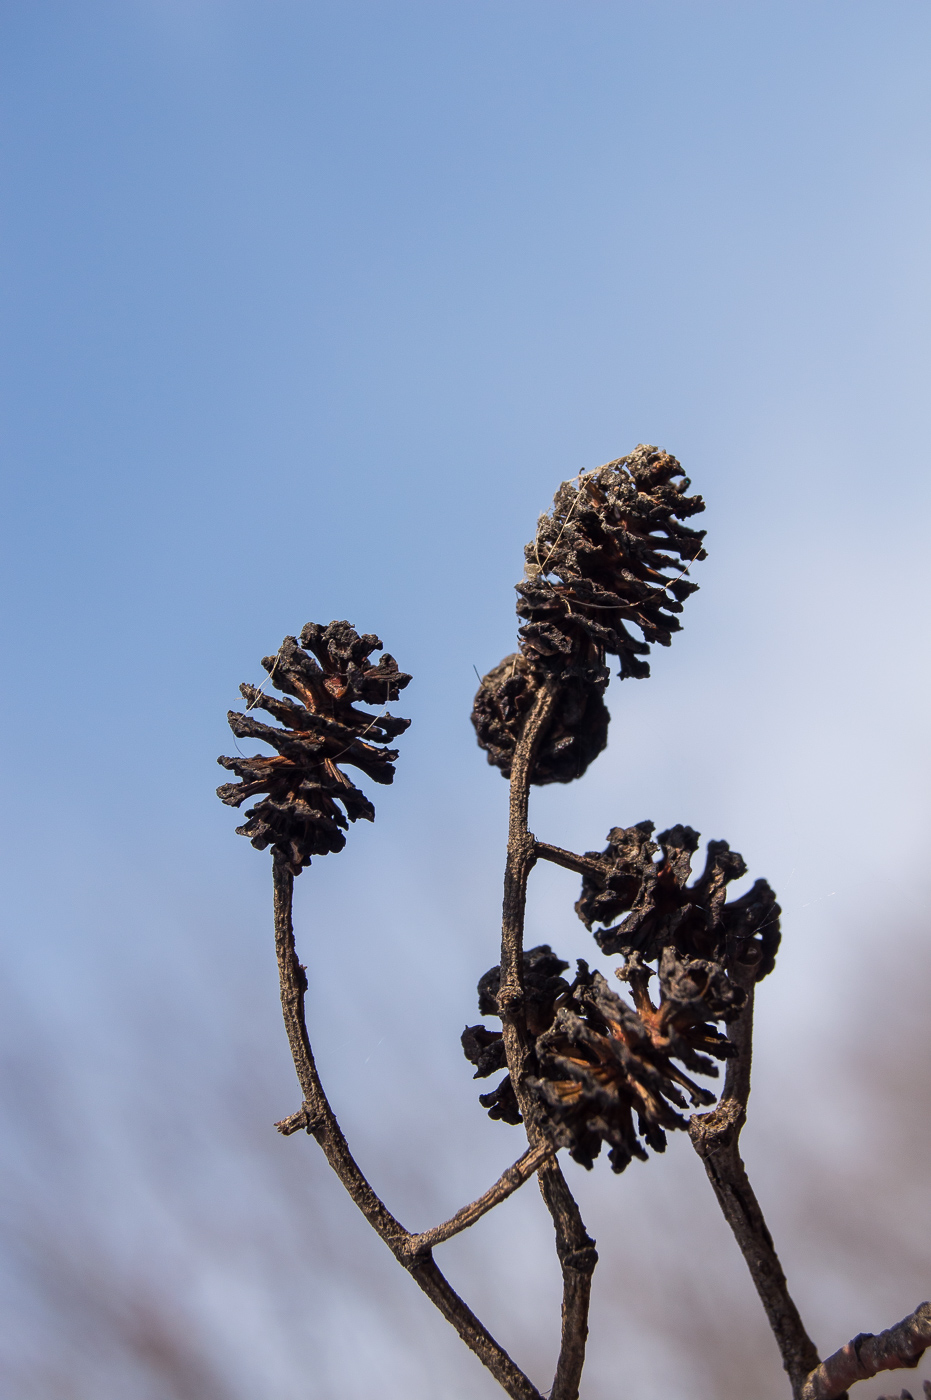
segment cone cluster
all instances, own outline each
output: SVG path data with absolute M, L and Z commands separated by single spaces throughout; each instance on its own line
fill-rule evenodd
M 523 957 L 524 1010 L 533 1066 L 524 1083 L 552 1141 L 588 1168 L 606 1143 L 612 1169 L 622 1171 L 632 1159 L 665 1149 L 667 1131 L 687 1127 L 689 1110 L 713 1105 L 716 1095 L 691 1076 L 718 1077 L 717 1063 L 737 1053 L 723 1029 L 738 1016 L 746 1001 L 745 986 L 772 971 L 780 940 L 779 907 L 768 883 L 759 879 L 747 893 L 728 903 L 726 886 L 746 873 L 745 860 L 724 841 L 709 841 L 704 871 L 690 886 L 691 860 L 700 840 L 691 827 L 677 825 L 652 840 L 652 822 L 610 831 L 606 850 L 569 858 L 585 871 L 577 912 L 605 953 L 624 955 L 617 975 L 631 993 L 628 1002 L 582 960 L 571 985 L 562 975 L 569 966 L 544 944 Z M 502 1033 L 480 1025 L 466 1028 L 461 1041 L 478 1079 L 507 1069 Z M 479 1097 L 491 1117 L 518 1124 L 522 1113 L 508 1072 L 494 1090 Z M 485 1016 L 498 1014 L 499 968 L 488 971 L 479 983 L 479 1011 Z M 649 987 L 653 978 L 659 997 L 654 1004 Z

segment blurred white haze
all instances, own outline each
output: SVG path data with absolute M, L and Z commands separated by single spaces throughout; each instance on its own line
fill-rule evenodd
M 214 796 L 239 681 L 260 678 L 259 658 L 305 622 L 343 618 L 378 634 L 414 680 L 395 710 L 412 716 L 393 788 L 373 791 L 379 817 L 298 881 L 296 916 L 314 1042 L 326 1086 L 361 1165 L 404 1223 L 423 1229 L 478 1194 L 521 1152 L 521 1131 L 487 1121 L 459 1046 L 480 975 L 497 957 L 507 786 L 476 748 L 468 718 L 476 678 L 513 648 L 522 548 L 561 481 L 648 441 L 676 453 L 707 502 L 708 557 L 672 648 L 654 654 L 650 681 L 612 682 L 610 748 L 579 783 L 533 793 L 530 825 L 543 839 L 590 850 L 614 824 L 684 822 L 733 844 L 784 906 L 782 954 L 761 992 L 746 1158 L 801 1311 L 823 1353 L 895 1322 L 931 1295 L 928 617 L 931 12 L 925 3 L 485 0 L 441 4 L 395 0 L 40 0 L 2 5 L 4 412 L 3 1197 L 3 1400 L 493 1400 L 499 1391 L 354 1210 L 311 1139 L 272 1130 L 300 1102 L 277 1007 L 268 855 L 252 851 Z M 600 1249 L 584 1400 L 778 1400 L 789 1392 L 750 1279 L 685 1135 L 646 1165 L 566 1169 Z M 437 1256 L 453 1282 L 540 1387 L 550 1385 L 558 1332 L 558 1275 L 548 1218 L 533 1183 Z M 573 911 L 577 879 L 546 867 L 532 877 L 527 939 L 605 965 Z M 931 1357 L 917 1371 L 857 1386 L 858 1400 L 931 1378 Z

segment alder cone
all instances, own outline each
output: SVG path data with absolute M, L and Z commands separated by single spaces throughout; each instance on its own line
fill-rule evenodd
M 518 585 L 519 653 L 506 658 L 483 678 L 471 714 L 479 745 L 505 776 L 510 776 L 513 754 L 526 716 L 544 684 L 554 689 L 557 699 L 529 778 L 534 783 L 567 782 L 581 776 L 606 744 L 609 715 L 603 699 L 609 676 L 606 656 L 620 659 L 620 678 L 649 676 L 646 656 L 654 643 L 669 645 L 686 597 L 698 588 L 686 575 L 692 563 L 705 558 L 704 535 L 681 522 L 705 509 L 701 496 L 687 496 L 688 483 L 676 458 L 655 447 L 641 444 L 633 452 L 558 488 L 551 512 L 540 517 L 535 538 L 525 549 L 526 578 Z
M 568 782 L 580 776 L 606 746 L 610 716 L 602 696 L 603 688 L 572 678 L 560 688 L 553 716 L 540 744 L 530 781 L 539 786 L 555 782 Z M 483 678 L 475 698 L 471 717 L 479 745 L 487 754 L 488 762 L 509 778 L 514 751 L 526 715 L 535 701 L 543 676 L 518 652 L 506 658 Z
M 265 792 L 267 796 L 247 812 L 248 821 L 236 831 L 248 837 L 257 849 L 272 847 L 275 858 L 297 875 L 315 856 L 342 850 L 349 821 L 374 820 L 374 806 L 343 771 L 343 765 L 353 766 L 377 783 L 391 784 L 398 753 L 383 744 L 408 729 L 410 720 L 356 709 L 357 703 L 384 705 L 395 700 L 412 677 L 400 671 L 393 657 L 386 653 L 373 665 L 370 654 L 383 646 L 374 634 L 359 635 L 347 621 L 335 621 L 326 626 L 309 622 L 299 637 L 286 637 L 276 655 L 263 658 L 262 664 L 275 688 L 294 699 L 271 696 L 246 683 L 239 688 L 248 705 L 246 713 L 229 711 L 228 720 L 235 737 L 259 739 L 276 750 L 275 756 L 221 757 L 217 761 L 242 781 L 220 785 L 216 792 L 225 804 L 238 808 L 245 799 Z M 264 724 L 250 714 L 260 708 L 281 722 L 281 728 Z
M 685 495 L 690 484 L 676 458 L 654 446 L 642 444 L 629 454 L 559 487 L 551 512 L 540 517 L 535 538 L 525 549 L 526 578 L 518 585 L 521 647 L 549 669 L 565 676 L 599 670 L 607 653 L 621 660 L 620 677 L 647 677 L 650 666 L 643 660 L 653 643 L 669 646 L 686 598 L 699 586 L 684 576 L 691 564 L 706 557 L 702 544 L 705 531 L 695 531 L 681 522 L 705 509 L 702 497 Z M 641 631 L 642 639 L 628 632 L 629 624 Z
M 719 965 L 701 960 L 679 959 L 673 950 L 666 950 L 655 975 L 635 956 L 621 974 L 631 985 L 634 1007 L 611 990 L 602 975 L 580 960 L 576 979 L 571 985 L 560 975 L 569 967 L 545 944 L 524 954 L 525 1009 L 535 1068 L 525 1081 L 552 1141 L 589 1169 L 605 1142 L 613 1171 L 621 1172 L 634 1157 L 647 1159 L 647 1146 L 660 1153 L 666 1148 L 666 1130 L 687 1128 L 688 1120 L 680 1110 L 713 1105 L 716 1095 L 693 1081 L 679 1066 L 710 1077 L 719 1074 L 715 1062 L 734 1055 L 734 1046 L 712 1023 L 733 1020 L 745 1002 L 745 992 L 730 982 Z M 465 1055 L 475 1067 L 475 1078 L 485 1078 L 507 1067 L 502 1033 L 482 1025 L 467 1027 L 461 1038 Z M 479 1098 L 491 1117 L 516 1125 L 522 1118 L 509 1072 L 493 1090 Z M 492 968 L 479 982 L 479 1011 L 496 1016 L 500 969 Z M 660 997 L 656 1007 L 649 997 L 648 984 L 658 974 Z
M 660 957 L 666 948 L 675 948 L 681 955 L 754 965 L 757 982 L 773 970 L 780 941 L 780 907 L 769 884 L 760 878 L 743 897 L 727 902 L 727 885 L 747 873 L 746 862 L 723 841 L 709 841 L 704 871 L 692 885 L 687 884 L 700 835 L 688 826 L 676 825 L 652 840 L 653 822 L 644 822 L 626 829 L 611 830 L 604 852 L 588 852 L 589 872 L 584 877 L 576 912 L 590 931 L 597 924 L 610 924 L 622 914 L 627 916 L 615 926 L 594 929 L 594 938 L 605 953 L 638 954 L 650 962 Z M 663 855 L 659 864 L 653 859 L 659 851 Z
M 634 1157 L 647 1161 L 647 1147 L 660 1153 L 666 1150 L 667 1131 L 689 1127 L 682 1110 L 713 1106 L 716 1094 L 693 1081 L 674 1061 L 707 1076 L 719 1075 L 713 1060 L 732 1057 L 735 1047 L 710 1023 L 735 1018 L 743 1004 L 746 994 L 728 982 L 721 969 L 703 962 L 680 962 L 670 949 L 660 965 L 660 1002 L 655 1008 L 646 990 L 651 971 L 640 966 L 635 973 L 635 1009 L 610 989 L 603 976 L 580 959 L 577 978 L 564 1004 L 558 1008 L 551 1028 L 535 1041 L 540 1074 L 527 1080 L 528 1086 L 545 1106 L 555 1144 L 568 1149 L 573 1159 L 589 1169 L 606 1143 L 612 1171 L 622 1172 Z

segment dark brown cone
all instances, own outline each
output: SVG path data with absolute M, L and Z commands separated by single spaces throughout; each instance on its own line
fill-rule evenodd
M 383 646 L 374 634 L 359 636 L 347 621 L 334 621 L 326 627 L 311 623 L 303 628 L 300 639 L 286 636 L 277 654 L 262 659 L 274 688 L 295 699 L 274 697 L 246 683 L 239 687 L 248 704 L 247 713 L 229 712 L 229 722 L 235 736 L 260 740 L 276 750 L 275 756 L 221 757 L 218 762 L 242 780 L 221 785 L 216 792 L 225 804 L 235 807 L 260 792 L 268 795 L 246 813 L 248 821 L 236 831 L 249 837 L 257 850 L 272 846 L 275 857 L 296 875 L 317 856 L 343 848 L 349 821 L 374 819 L 374 806 L 343 772 L 341 765 L 353 765 L 377 783 L 391 784 L 397 751 L 380 745 L 407 729 L 410 720 L 357 710 L 356 703 L 385 706 L 411 681 L 388 653 L 373 666 L 369 655 Z M 266 725 L 248 713 L 260 708 L 280 721 L 281 727 Z
M 525 548 L 526 576 L 519 585 L 520 653 L 504 660 L 483 678 L 471 714 L 479 745 L 487 751 L 489 761 L 507 776 L 523 721 L 543 683 L 560 682 L 559 696 L 548 734 L 544 735 L 531 777 L 532 783 L 567 782 L 580 776 L 606 745 L 609 716 L 602 697 L 608 680 L 607 655 L 620 659 L 620 677 L 650 675 L 645 658 L 654 642 L 669 646 L 684 599 L 698 587 L 684 576 L 693 562 L 704 558 L 703 534 L 680 523 L 705 508 L 701 497 L 684 495 L 689 484 L 675 458 L 652 446 L 640 445 L 630 454 L 560 487 L 551 513 L 540 518 L 535 540 Z
M 767 881 L 759 880 L 740 898 L 726 903 L 726 885 L 747 873 L 744 859 L 723 841 L 709 841 L 704 872 L 690 887 L 691 858 L 698 846 L 698 834 L 689 827 L 678 825 L 650 840 L 654 824 L 645 822 L 627 829 L 615 828 L 609 833 L 606 851 L 585 853 L 590 872 L 585 874 L 576 911 L 588 929 L 627 916 L 618 924 L 593 930 L 595 938 L 604 953 L 639 954 L 648 962 L 659 958 L 665 948 L 673 948 L 685 957 L 714 959 L 732 967 L 734 962 L 756 963 L 756 981 L 772 971 L 780 941 L 780 908 Z M 658 865 L 653 858 L 661 848 L 663 859 Z
M 560 487 L 550 514 L 541 516 L 535 539 L 525 550 L 526 579 L 518 585 L 521 649 L 546 670 L 564 676 L 599 672 L 607 653 L 621 660 L 620 677 L 650 675 L 645 657 L 653 643 L 669 646 L 672 633 L 679 630 L 683 602 L 698 586 L 683 576 L 693 562 L 707 557 L 701 543 L 705 535 L 682 524 L 681 520 L 705 510 L 701 496 L 685 496 L 689 484 L 676 458 L 652 446 L 641 444 L 630 454 Z M 642 640 L 626 630 L 631 623 L 642 635 Z
M 613 1170 L 622 1171 L 633 1157 L 647 1158 L 640 1136 L 656 1151 L 665 1150 L 665 1130 L 686 1127 L 684 1088 L 692 1107 L 708 1107 L 716 1096 L 692 1081 L 673 1061 L 677 1060 L 696 1073 L 718 1075 L 713 1060 L 732 1056 L 734 1047 L 711 1023 L 731 1020 L 740 1010 L 746 995 L 730 983 L 719 966 L 702 960 L 680 960 L 668 949 L 659 971 L 660 1003 L 654 1008 L 646 987 L 652 974 L 635 956 L 624 971 L 634 997 L 636 1010 L 611 991 L 603 977 L 580 961 L 577 979 L 571 987 L 560 974 L 568 967 L 546 944 L 525 953 L 524 974 L 527 1023 L 537 1068 L 527 1081 L 555 1143 L 569 1149 L 573 1158 L 589 1168 L 606 1141 Z M 476 1079 L 507 1069 L 502 1034 L 481 1025 L 467 1028 L 461 1037 L 465 1054 L 476 1067 Z M 491 1117 L 516 1124 L 522 1120 L 508 1073 L 495 1089 L 479 1098 Z M 479 1010 L 485 1015 L 496 1014 L 499 968 L 492 968 L 479 982 Z
M 541 743 L 531 780 L 535 785 L 570 781 L 580 776 L 606 746 L 610 716 L 602 698 L 602 688 L 574 679 L 566 682 L 560 691 L 554 716 Z M 534 703 L 541 677 L 519 652 L 508 657 L 483 678 L 474 702 L 472 720 L 480 747 L 486 750 L 489 763 L 497 767 L 509 778 L 514 750 L 525 716 Z
M 678 1059 L 694 1071 L 716 1077 L 719 1071 L 707 1055 L 723 1060 L 734 1053 L 732 1045 L 709 1022 L 734 1019 L 743 1003 L 744 993 L 729 984 L 718 967 L 702 962 L 681 963 L 669 949 L 660 968 L 661 1004 L 655 1009 L 646 990 L 650 971 L 639 966 L 631 970 L 636 1011 L 615 994 L 600 975 L 580 960 L 577 980 L 555 1016 L 552 1027 L 535 1042 L 540 1074 L 527 1083 L 545 1107 L 555 1142 L 588 1169 L 605 1142 L 613 1171 L 622 1172 L 634 1156 L 646 1161 L 646 1146 L 657 1152 L 665 1151 L 667 1130 L 688 1128 L 688 1121 L 679 1110 L 711 1106 L 716 1096 L 690 1079 L 673 1061 Z

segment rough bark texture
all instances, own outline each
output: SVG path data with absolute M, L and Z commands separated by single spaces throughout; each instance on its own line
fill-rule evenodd
M 264 741 L 276 751 L 274 756 L 222 758 L 219 763 L 236 773 L 241 782 L 222 785 L 217 795 L 234 808 L 251 795 L 267 793 L 240 830 L 260 850 L 272 846 L 275 934 L 283 1017 L 303 1100 L 301 1109 L 276 1125 L 285 1136 L 302 1128 L 315 1137 L 335 1173 L 362 1213 L 413 1278 L 514 1400 L 543 1400 L 539 1392 L 451 1287 L 432 1259 L 431 1248 L 467 1227 L 508 1196 L 554 1155 L 549 1142 L 538 1142 L 483 1195 L 436 1229 L 416 1235 L 406 1230 L 378 1197 L 353 1157 L 320 1082 L 306 1026 L 304 1000 L 308 980 L 296 954 L 292 921 L 293 880 L 314 856 L 342 849 L 349 820 L 374 817 L 374 807 L 345 774 L 339 764 L 353 765 L 378 783 L 392 783 L 397 753 L 380 745 L 408 728 L 409 720 L 357 710 L 356 703 L 383 704 L 395 699 L 410 679 L 387 654 L 374 666 L 369 655 L 383 645 L 372 633 L 359 636 L 347 621 L 306 625 L 298 639 L 286 638 L 277 654 L 262 661 L 275 688 L 297 699 L 272 697 L 247 684 L 240 688 L 249 705 L 245 714 L 230 712 L 229 721 L 235 735 Z M 248 713 L 258 706 L 280 722 L 280 728 L 260 723 Z
M 743 981 L 747 1002 L 731 1033 L 739 1054 L 729 1063 L 723 1095 L 716 1109 L 709 1114 L 693 1117 L 689 1130 L 693 1146 L 701 1158 L 722 1211 L 743 1253 L 778 1346 L 796 1398 L 810 1371 L 819 1364 L 818 1353 L 803 1324 L 797 1308 L 788 1291 L 788 1285 L 763 1215 L 748 1179 L 739 1150 L 739 1136 L 745 1122 L 750 1089 L 754 992 L 757 969 L 752 963 L 734 974 Z
M 461 1209 L 447 1221 L 420 1234 L 411 1236 L 407 1248 L 415 1254 L 422 1254 L 466 1229 L 514 1192 L 547 1161 L 555 1156 L 555 1149 L 545 1141 L 529 1148 L 515 1164 L 506 1170 L 492 1188 L 474 1201 Z
M 536 858 L 535 842 L 527 827 L 530 777 L 538 748 L 558 701 L 558 683 L 550 679 L 540 688 L 515 749 L 511 774 L 508 842 L 504 886 L 500 975 L 498 1006 L 510 1078 L 532 1147 L 548 1141 L 542 1116 L 526 1082 L 536 1063 L 528 1030 L 523 980 L 523 936 L 527 881 Z M 577 1205 L 556 1162 L 546 1162 L 538 1173 L 541 1191 L 555 1227 L 557 1253 L 563 1276 L 562 1324 L 560 1353 L 550 1400 L 576 1400 L 584 1362 L 592 1275 L 598 1259 L 594 1243 L 586 1230 Z
M 449 1284 L 422 1243 L 422 1237 L 412 1236 L 388 1210 L 355 1162 L 320 1082 L 306 1027 L 303 998 L 308 982 L 295 950 L 292 920 L 293 873 L 282 860 L 274 864 L 275 931 L 282 1007 L 291 1052 L 303 1096 L 303 1127 L 316 1138 L 334 1172 L 362 1213 L 421 1288 L 513 1400 L 543 1400 L 538 1390 L 485 1328 Z
M 893 1327 L 879 1334 L 861 1333 L 815 1368 L 806 1379 L 801 1390 L 800 1400 L 836 1400 L 855 1382 L 868 1379 L 882 1371 L 916 1367 L 931 1342 L 931 1303 L 925 1301 L 911 1314 Z M 931 1384 L 924 1382 L 924 1395 L 931 1395 Z

